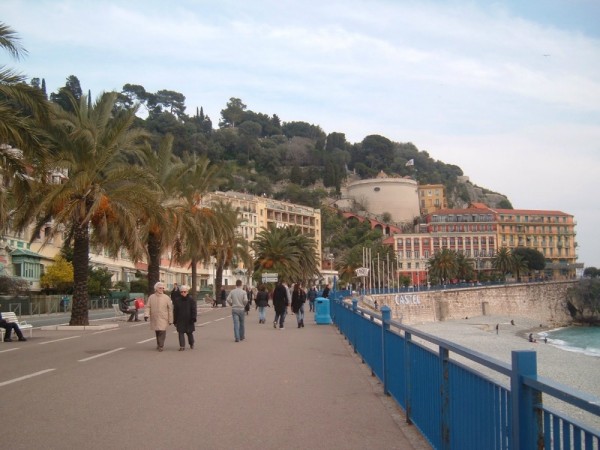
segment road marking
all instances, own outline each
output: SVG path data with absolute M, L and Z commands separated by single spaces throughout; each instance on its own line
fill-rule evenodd
M 106 352 L 96 355 L 86 358 L 77 361 L 80 362 L 84 362 L 100 357 L 105 356 L 112 353 L 125 349 L 123 348 L 119 348 Z
M 205 326 L 203 325 L 207 325 L 213 322 L 211 321 L 207 322 L 205 322 L 198 325 L 200 327 Z
M 22 381 L 42 374 L 56 370 L 56 369 L 52 368 L 54 369 L 48 369 L 34 373 L 17 378 L 0 383 L 0 387 L 13 383 L 20 381 Z
M 216 322 L 223 320 L 224 320 L 228 317 L 231 317 L 229 316 L 220 318 L 213 320 Z
M 75 336 L 67 337 L 59 339 L 48 341 L 42 342 L 38 344 L 40 345 L 45 345 L 51 343 L 67 340 L 82 337 L 78 335 L 79 336 Z
M 137 342 L 137 344 L 142 344 L 148 342 L 153 341 L 157 338 L 151 338 L 141 341 Z
M 113 328 L 111 329 L 103 330 L 92 333 L 92 334 L 96 335 L 94 334 L 99 334 L 109 332 L 116 331 L 120 329 L 118 328 Z
M 14 348 L 13 348 L 5 350 L 1 350 L 0 353 L 8 352 L 17 350 L 20 348 L 18 347 Z

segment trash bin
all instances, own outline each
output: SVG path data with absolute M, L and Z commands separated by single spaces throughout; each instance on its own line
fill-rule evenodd
M 329 299 L 322 297 L 317 297 L 315 301 L 315 320 L 317 324 L 331 324 L 332 320 L 330 314 L 330 303 Z

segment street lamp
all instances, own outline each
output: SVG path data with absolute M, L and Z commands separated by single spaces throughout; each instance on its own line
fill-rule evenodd
M 334 267 L 334 257 L 333 253 L 329 253 L 327 257 L 330 263 L 330 270 L 335 270 Z M 336 287 L 336 277 L 334 273 L 333 278 L 333 290 L 335 293 Z

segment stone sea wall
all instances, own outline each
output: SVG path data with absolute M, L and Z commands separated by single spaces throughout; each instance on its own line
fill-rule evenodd
M 573 323 L 566 306 L 566 290 L 576 282 L 570 281 L 551 282 L 494 286 L 478 286 L 471 288 L 438 290 L 399 294 L 374 295 L 364 300 L 369 304 L 377 300 L 379 307 L 386 305 L 391 308 L 393 318 L 407 324 L 422 323 L 457 319 L 487 315 L 518 316 L 538 320 L 548 326 L 554 325 L 559 326 Z

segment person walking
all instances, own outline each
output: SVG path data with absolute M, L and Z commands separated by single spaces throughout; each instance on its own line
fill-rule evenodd
M 232 315 L 233 321 L 235 342 L 239 342 L 245 340 L 245 307 L 248 302 L 247 292 L 242 287 L 242 280 L 236 280 L 236 288 L 231 291 L 227 297 L 226 301 L 232 308 Z
M 220 294 L 220 302 L 222 307 L 226 307 L 227 292 L 226 291 L 224 287 L 221 287 Z
M 253 298 L 253 292 L 251 287 L 246 286 L 245 289 L 245 290 L 247 294 L 248 302 L 246 305 L 245 309 L 246 315 L 249 315 L 249 313 L 251 305 Z
M 155 293 L 149 296 L 147 304 L 144 311 L 144 320 L 147 321 L 150 319 L 150 324 L 151 330 L 155 331 L 158 351 L 162 353 L 166 337 L 166 331 L 169 325 L 173 324 L 173 306 L 170 297 L 164 293 L 165 285 L 161 282 L 157 282 L 154 286 Z
M 298 328 L 304 328 L 304 304 L 306 300 L 306 294 L 303 289 L 301 283 L 296 283 L 293 287 L 292 297 L 291 304 L 292 310 L 296 316 L 297 324 Z
M 283 282 L 279 282 L 276 286 L 273 292 L 273 304 L 275 311 L 275 318 L 273 323 L 273 327 L 276 328 L 279 321 L 279 329 L 282 330 L 284 329 L 284 325 L 285 319 L 287 312 L 287 308 L 289 304 L 288 297 L 288 290 Z
M 326 284 L 325 288 L 324 288 L 322 293 L 322 297 L 327 298 L 329 297 L 330 289 L 329 284 Z
M 263 324 L 266 323 L 266 309 L 269 305 L 268 303 L 269 295 L 264 284 L 260 284 L 258 288 L 258 292 L 255 299 L 256 308 L 258 309 L 259 319 L 259 324 Z
M 179 351 L 185 351 L 185 335 L 187 335 L 188 342 L 190 349 L 194 349 L 194 338 L 195 324 L 197 317 L 197 302 L 189 293 L 189 287 L 186 285 L 182 285 L 179 290 L 180 294 L 173 302 L 173 321 L 178 333 L 180 346 Z
M 309 311 L 311 312 L 315 310 L 315 301 L 318 295 L 317 290 L 315 286 L 312 286 L 309 290 L 307 294 L 308 299 L 309 303 Z
M 180 288 L 177 283 L 174 283 L 173 288 L 170 294 L 170 297 L 173 302 L 181 296 Z

